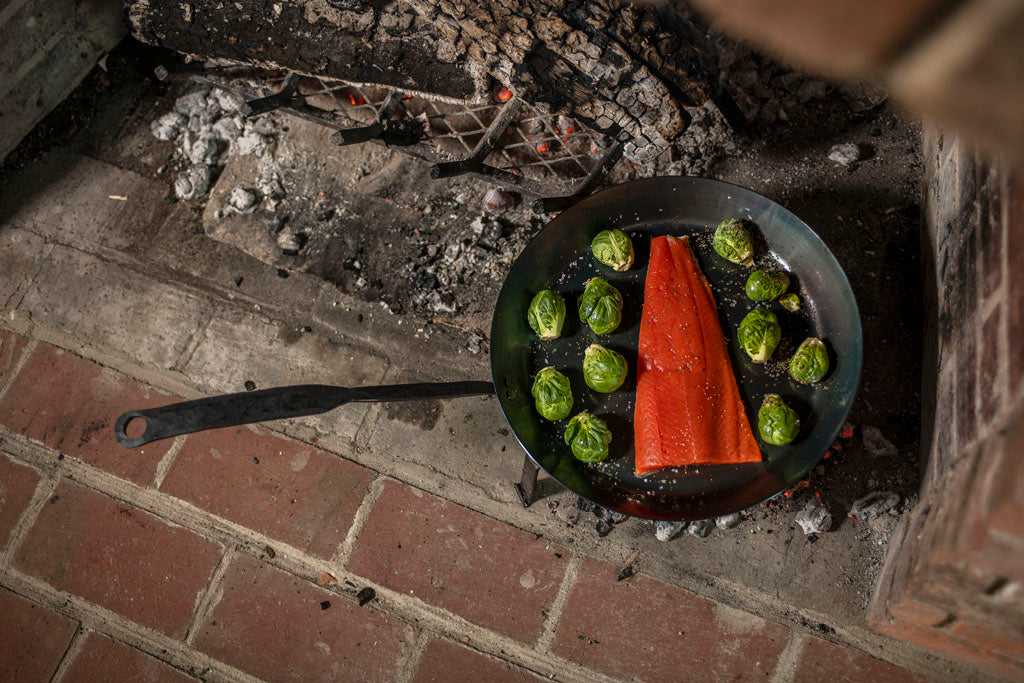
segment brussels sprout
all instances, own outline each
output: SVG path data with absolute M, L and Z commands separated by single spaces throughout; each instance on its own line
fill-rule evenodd
M 531 393 L 535 399 L 535 405 L 537 412 L 550 421 L 555 421 L 563 419 L 569 416 L 573 405 L 573 396 L 568 378 L 553 367 L 549 366 L 542 369 L 536 376 L 532 386 Z
M 742 320 L 738 329 L 738 338 L 741 348 L 746 351 L 753 361 L 759 363 L 766 362 L 771 356 L 781 339 L 781 330 L 776 317 L 770 310 L 756 309 L 748 313 Z
M 827 350 L 821 339 L 810 337 L 802 342 L 789 362 L 790 375 L 796 380 L 802 383 L 811 384 L 819 381 L 827 374 L 829 367 L 829 360 Z
M 600 462 L 608 456 L 608 445 L 612 439 L 612 435 L 605 422 L 599 418 L 586 411 L 573 417 L 569 422 L 565 430 L 564 437 L 566 445 L 570 445 L 575 458 L 585 462 Z
M 613 350 L 597 344 L 592 344 L 586 349 L 583 364 L 583 373 L 586 384 L 593 390 L 604 393 L 610 392 L 619 388 L 625 379 L 627 372 L 627 362 L 624 356 Z
M 786 445 L 793 441 L 799 432 L 800 422 L 796 413 L 776 394 L 769 394 L 765 398 L 758 412 L 758 429 L 761 439 L 766 443 L 779 446 Z
M 794 293 L 790 293 L 784 295 L 779 298 L 779 302 L 788 312 L 797 312 L 800 308 L 801 302 L 799 296 Z
M 553 290 L 546 289 L 537 293 L 530 304 L 527 316 L 529 324 L 542 340 L 553 340 L 560 336 L 565 319 L 566 311 L 566 305 L 562 296 Z
M 774 299 L 782 295 L 789 286 L 789 276 L 783 271 L 766 271 L 762 269 L 757 269 L 749 276 L 745 288 L 746 294 L 751 300 L 759 302 Z
M 620 325 L 623 302 L 622 296 L 616 288 L 600 277 L 595 277 L 586 282 L 585 289 L 578 302 L 578 309 L 580 321 L 589 325 L 596 334 L 610 334 Z
M 717 254 L 729 261 L 749 267 L 753 265 L 753 249 L 749 231 L 740 219 L 730 219 L 721 222 L 715 231 L 713 238 L 713 248 Z
M 599 262 L 612 268 L 617 271 L 624 271 L 629 269 L 634 261 L 634 251 L 630 238 L 620 229 L 602 230 L 596 235 L 591 244 L 593 255 Z

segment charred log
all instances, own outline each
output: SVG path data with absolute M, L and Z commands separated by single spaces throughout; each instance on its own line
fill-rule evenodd
M 377 83 L 407 90 L 475 101 L 487 96 L 475 74 L 488 73 L 543 112 L 574 117 L 625 142 L 624 155 L 637 161 L 653 157 L 684 131 L 689 120 L 684 107 L 703 103 L 711 94 L 712 75 L 702 60 L 704 34 L 678 14 L 616 0 L 309 0 L 293 3 L 250 0 L 228 3 L 211 0 L 129 0 L 128 13 L 135 37 L 194 56 L 225 59 L 348 81 Z
M 379 2 L 309 0 L 302 2 L 255 0 L 224 2 L 217 0 L 129 0 L 126 4 L 130 29 L 136 39 L 201 59 L 216 59 L 359 83 L 376 83 L 413 92 L 422 92 L 455 100 L 479 100 L 483 94 L 483 79 L 466 59 L 447 52 L 438 58 L 439 47 L 433 27 L 405 4 L 390 3 L 384 8 L 373 7 Z

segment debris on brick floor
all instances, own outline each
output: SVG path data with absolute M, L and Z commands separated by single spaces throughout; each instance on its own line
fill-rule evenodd
M 851 143 L 841 143 L 833 146 L 830 150 L 828 156 L 829 159 L 843 166 L 850 166 L 860 160 L 861 156 L 861 151 L 858 145 Z
M 658 541 L 667 542 L 680 535 L 688 526 L 688 522 L 659 521 L 655 523 L 655 535 Z
M 336 577 L 327 572 L 322 572 L 318 578 L 317 583 L 321 586 L 333 585 L 337 583 Z
M 794 521 L 798 524 L 805 535 L 819 534 L 826 532 L 831 528 L 832 522 L 832 517 L 828 509 L 822 505 L 810 505 L 797 513 Z
M 741 516 L 740 513 L 732 513 L 727 515 L 721 516 L 715 519 L 715 523 L 718 528 L 724 530 L 733 528 L 737 526 L 741 520 Z
M 358 592 L 356 596 L 360 607 L 364 606 L 368 603 L 375 599 L 376 595 L 375 590 L 370 587 L 364 587 Z
M 637 573 L 633 565 L 633 564 L 639 555 L 639 549 L 636 549 L 629 557 L 624 565 L 620 570 L 617 577 L 617 581 L 622 581 L 631 577 Z
M 851 506 L 849 517 L 855 520 L 871 520 L 887 512 L 899 503 L 900 497 L 897 493 L 890 491 L 873 492 L 855 501 Z
M 705 519 L 691 522 L 687 528 L 687 533 L 700 538 L 705 538 L 710 535 L 715 526 L 715 523 L 713 519 Z
M 894 457 L 898 455 L 898 450 L 896 446 L 884 436 L 879 428 L 866 425 L 861 427 L 863 444 L 865 448 L 872 457 Z

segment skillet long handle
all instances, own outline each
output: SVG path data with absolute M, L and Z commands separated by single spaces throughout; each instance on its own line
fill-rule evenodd
M 127 411 L 118 418 L 114 426 L 115 437 L 118 443 L 127 448 L 133 448 L 156 440 L 204 430 L 322 413 L 348 402 L 366 402 L 435 399 L 495 393 L 491 382 L 468 381 L 445 383 L 421 383 L 348 388 L 328 385 L 297 385 L 209 397 L 151 409 Z M 142 419 L 147 426 L 140 436 L 128 437 L 126 427 L 133 419 Z

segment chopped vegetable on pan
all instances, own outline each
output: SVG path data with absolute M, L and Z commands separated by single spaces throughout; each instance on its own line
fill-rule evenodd
M 618 389 L 624 381 L 628 370 L 626 359 L 622 354 L 598 344 L 592 344 L 586 349 L 583 364 L 583 373 L 586 384 L 592 389 L 599 392 L 606 393 Z
M 730 219 L 721 222 L 714 232 L 712 246 L 717 254 L 729 261 L 749 267 L 753 266 L 753 252 L 752 243 L 749 231 L 740 219 Z
M 632 243 L 628 235 L 620 229 L 612 229 L 599 232 L 593 240 L 591 246 L 594 257 L 601 263 L 610 267 L 617 271 L 626 271 L 632 266 L 634 259 L 634 252 Z
M 585 411 L 575 416 L 568 422 L 564 435 L 565 444 L 570 446 L 575 457 L 583 462 L 599 462 L 608 457 L 608 446 L 612 439 L 612 434 L 603 420 Z
M 784 294 L 789 285 L 789 276 L 783 271 L 768 271 L 759 269 L 750 274 L 745 286 L 746 295 L 752 300 L 759 302 L 777 298 Z
M 802 342 L 793 356 L 790 360 L 789 369 L 791 376 L 801 383 L 810 384 L 820 381 L 827 374 L 829 367 L 829 361 L 827 349 L 821 339 L 810 337 Z
M 762 440 L 769 444 L 781 446 L 791 443 L 799 433 L 800 423 L 798 416 L 777 394 L 767 394 L 758 413 L 758 431 Z
M 753 309 L 742 319 L 738 329 L 738 336 L 739 344 L 755 363 L 764 363 L 769 359 L 781 340 L 781 328 L 773 312 L 763 309 Z
M 578 307 L 580 321 L 588 325 L 596 334 L 605 335 L 614 332 L 621 322 L 623 302 L 621 294 L 616 288 L 600 277 L 596 277 L 587 281 L 584 292 L 579 298 Z
M 573 398 L 568 378 L 553 367 L 549 366 L 542 369 L 536 376 L 532 386 L 531 393 L 535 399 L 535 405 L 537 412 L 550 421 L 555 421 L 563 419 L 569 416 L 573 405 Z
M 527 316 L 529 325 L 538 335 L 542 340 L 550 340 L 557 339 L 561 334 L 566 314 L 566 305 L 562 296 L 553 290 L 546 289 L 537 293 L 530 304 Z

